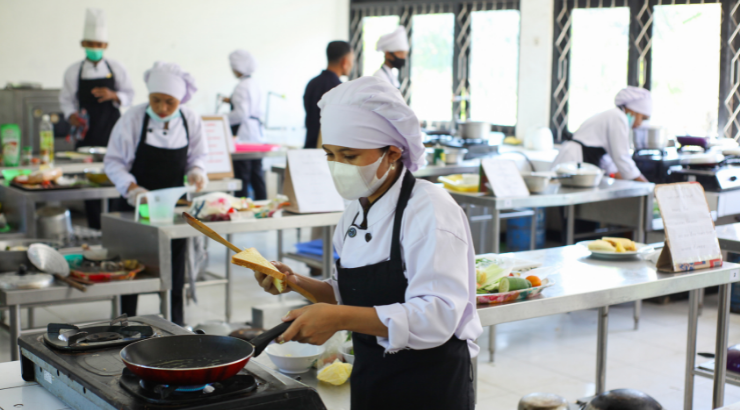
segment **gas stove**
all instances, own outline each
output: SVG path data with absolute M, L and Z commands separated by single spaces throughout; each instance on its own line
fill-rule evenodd
M 437 134 L 435 135 L 428 135 L 427 141 L 424 141 L 425 146 L 430 147 L 437 145 L 453 148 L 466 148 L 468 152 L 463 159 L 467 160 L 484 157 L 498 152 L 498 146 L 492 144 L 490 140 L 480 139 L 467 139 L 445 134 Z
M 651 182 L 656 183 L 664 183 L 668 182 L 668 172 L 671 167 L 681 164 L 676 148 L 666 148 L 664 149 L 645 149 L 637 150 L 632 157 L 641 173 Z
M 202 386 L 179 386 L 155 385 L 145 382 L 126 369 L 120 357 L 120 351 L 127 344 L 146 338 L 190 333 L 184 329 L 156 316 L 132 317 L 115 323 L 83 327 L 68 325 L 50 325 L 46 332 L 21 336 L 18 342 L 21 349 L 21 363 L 23 380 L 37 382 L 73 409 L 85 409 L 96 408 L 109 410 L 206 409 L 248 409 L 252 410 L 285 409 L 321 410 L 326 408 L 315 390 L 289 378 L 277 374 L 253 360 L 235 376 L 220 382 Z
M 719 192 L 736 189 L 740 188 L 740 166 L 725 165 L 727 166 L 675 166 L 670 168 L 667 182 L 697 182 L 702 185 L 705 191 Z

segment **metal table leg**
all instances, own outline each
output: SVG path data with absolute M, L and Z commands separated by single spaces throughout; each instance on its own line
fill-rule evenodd
M 28 329 L 32 329 L 35 328 L 35 312 L 34 307 L 29 307 L 28 310 L 27 314 L 28 318 Z
M 719 302 L 717 324 L 717 331 L 715 351 L 715 367 L 713 385 L 713 409 L 723 407 L 724 403 L 728 340 L 729 336 L 729 325 L 730 319 L 729 315 L 731 288 L 729 284 L 719 285 Z
M 160 312 L 165 320 L 171 321 L 171 297 L 170 290 L 167 290 L 159 292 L 160 296 Z
M 101 200 L 101 214 L 104 214 L 109 213 L 109 203 L 108 198 L 104 198 L 102 199 Z
M 642 300 L 638 300 L 634 302 L 634 330 L 638 330 L 639 328 L 639 323 L 641 314 Z
M 491 240 L 491 244 L 492 248 L 491 252 L 496 254 L 500 253 L 500 233 L 501 229 L 500 212 L 498 209 L 492 209 L 492 216 L 491 220 L 492 226 L 490 231 L 492 236 Z
M 606 375 L 607 346 L 608 332 L 608 322 L 609 306 L 598 308 L 597 344 L 596 371 L 596 395 L 603 393 L 605 391 Z
M 113 319 L 119 317 L 121 314 L 121 299 L 120 295 L 117 295 L 112 297 L 112 307 L 111 318 Z
M 567 205 L 566 208 L 566 216 L 567 222 L 566 220 L 567 225 L 566 230 L 566 245 L 574 245 L 574 235 L 575 213 L 575 205 Z
M 698 306 L 699 298 L 698 296 L 699 290 L 691 290 L 689 293 L 689 315 L 687 339 L 686 359 L 685 370 L 684 397 L 684 410 L 692 410 L 693 406 L 694 378 L 694 374 L 696 357 L 696 350 L 698 323 Z
M 703 288 L 698 290 L 698 315 L 701 316 L 703 310 L 704 304 L 705 288 L 704 290 Z
M 277 230 L 277 261 L 283 262 L 283 256 L 284 252 L 283 247 L 283 231 L 281 230 Z
M 225 291 L 225 319 L 227 323 L 231 323 L 232 307 L 232 267 L 230 261 L 232 251 L 226 246 L 226 259 L 225 276 L 226 280 Z M 233 242 L 233 234 L 227 234 L 227 239 L 229 242 Z
M 494 358 L 496 342 L 496 326 L 492 324 L 489 328 L 489 362 L 492 363 L 494 362 Z
M 530 243 L 530 250 L 535 250 L 536 248 L 537 224 L 537 208 L 533 208 L 533 214 L 531 222 Z
M 19 360 L 19 350 L 17 342 L 18 338 L 20 335 L 21 330 L 20 305 L 8 305 L 10 317 L 10 336 L 11 356 L 11 360 L 14 361 Z

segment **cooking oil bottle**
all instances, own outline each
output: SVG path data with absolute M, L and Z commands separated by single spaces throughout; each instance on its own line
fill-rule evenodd
M 51 122 L 49 114 L 44 114 L 39 126 L 40 134 L 40 148 L 41 164 L 53 164 L 54 160 L 54 141 L 53 126 Z

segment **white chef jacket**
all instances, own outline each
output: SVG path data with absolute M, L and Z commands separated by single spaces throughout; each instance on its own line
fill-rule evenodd
M 416 180 L 403 218 L 400 239 L 408 287 L 405 294 L 405 302 L 374 307 L 380 319 L 389 331 L 388 338 L 377 337 L 377 342 L 389 353 L 409 348 L 418 350 L 432 348 L 442 345 L 454 335 L 467 342 L 471 357 L 476 357 L 480 348 L 473 342 L 483 332 L 476 308 L 475 252 L 467 218 L 458 204 L 441 188 L 425 180 Z M 389 260 L 395 212 L 403 179 L 402 174 L 391 188 L 371 206 L 368 213 L 367 230 L 359 230 L 353 239 L 346 234 L 359 211 L 355 225 L 361 225 L 363 218 L 363 210 L 358 200 L 352 201 L 346 209 L 335 231 L 333 244 L 345 269 L 370 265 Z M 338 303 L 342 303 L 338 287 L 337 273 L 335 268 L 328 282 L 332 285 Z M 366 241 L 366 234 L 371 234 L 371 241 Z
M 623 179 L 632 180 L 642 175 L 633 159 L 630 151 L 628 118 L 620 108 L 615 107 L 592 117 L 585 121 L 575 133 L 573 139 L 581 142 L 587 146 L 604 148 L 608 156 L 603 158 L 600 164 L 601 168 L 610 173 L 616 168 Z M 553 168 L 562 162 L 583 162 L 582 147 L 577 142 L 569 141 L 562 144 L 560 151 L 553 164 Z
M 83 64 L 81 75 L 82 79 L 95 79 L 106 78 L 110 74 L 106 61 L 110 64 L 115 80 L 116 92 L 121 104 L 114 102 L 115 107 L 124 107 L 128 106 L 132 103 L 134 95 L 134 89 L 126 69 L 118 61 L 107 59 L 103 59 L 96 65 L 86 59 L 84 61 L 78 62 L 71 65 L 65 72 L 63 84 L 59 97 L 60 104 L 65 118 L 69 118 L 71 114 L 75 113 L 79 111 L 79 103 L 77 97 L 77 93 L 79 84 L 80 64 Z
M 121 194 L 125 195 L 131 183 L 136 183 L 136 179 L 130 172 L 134 161 L 137 148 L 140 140 L 145 113 L 148 102 L 131 108 L 119 119 L 112 130 L 104 161 L 105 172 Z M 155 147 L 167 149 L 174 149 L 181 148 L 188 144 L 182 116 L 186 117 L 189 134 L 189 142 L 186 171 L 198 166 L 205 171 L 205 162 L 208 151 L 207 143 L 203 133 L 203 124 L 200 116 L 186 106 L 180 106 L 183 115 L 169 122 L 168 130 L 164 130 L 164 123 L 150 119 L 148 125 L 149 132 L 145 143 Z
M 387 65 L 383 64 L 380 69 L 375 72 L 373 76 L 382 79 L 386 81 L 395 87 L 400 89 L 400 83 L 398 77 L 399 71 L 395 68 L 389 68 Z
M 259 86 L 248 76 L 242 76 L 230 99 L 233 108 L 228 117 L 231 125 L 241 124 L 236 136 L 239 141 L 246 142 L 263 142 L 263 128 L 261 120 L 264 116 L 262 105 L 263 96 Z

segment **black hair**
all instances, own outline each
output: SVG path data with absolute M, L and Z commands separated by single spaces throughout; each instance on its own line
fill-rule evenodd
M 352 52 L 351 46 L 348 42 L 344 41 L 333 41 L 328 44 L 326 51 L 327 59 L 330 64 L 340 62 L 341 59 L 347 55 Z

